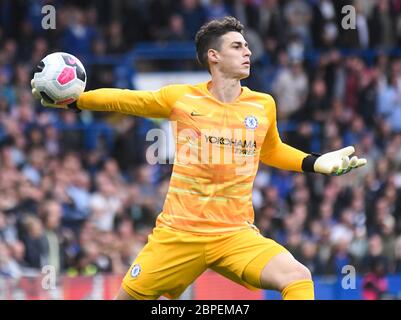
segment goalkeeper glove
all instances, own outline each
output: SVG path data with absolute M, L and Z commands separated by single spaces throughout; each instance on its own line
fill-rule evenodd
M 337 176 L 345 174 L 349 172 L 353 169 L 360 167 L 366 164 L 367 160 L 363 158 L 359 158 L 356 156 L 354 156 L 350 159 L 351 154 L 355 152 L 354 146 L 349 146 L 342 149 L 320 155 L 314 154 L 309 155 L 305 157 L 302 166 L 303 171 L 315 172 L 324 174 L 328 175 Z
M 36 99 L 40 100 L 41 104 L 45 107 L 58 108 L 69 110 L 72 110 L 77 113 L 81 112 L 81 111 L 77 106 L 76 101 L 73 102 L 69 104 L 64 105 L 62 104 L 55 104 L 48 102 L 44 99 L 43 98 L 38 90 L 36 89 L 34 79 L 32 79 L 31 82 L 32 93 L 35 98 Z

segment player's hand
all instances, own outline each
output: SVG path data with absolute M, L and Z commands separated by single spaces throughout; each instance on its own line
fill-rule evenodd
M 58 108 L 62 109 L 71 110 L 77 113 L 79 113 L 82 111 L 77 107 L 76 102 L 73 102 L 73 103 L 66 105 L 68 104 L 53 104 L 48 102 L 42 98 L 42 97 L 36 88 L 35 85 L 34 79 L 32 79 L 31 82 L 32 93 L 35 98 L 39 100 L 44 107 Z
M 322 155 L 317 158 L 314 164 L 314 171 L 320 173 L 336 176 L 342 175 L 347 173 L 354 169 L 362 166 L 366 164 L 367 160 L 363 158 L 359 158 L 356 156 L 349 158 L 355 151 L 354 146 L 349 146 L 342 149 L 327 153 Z
M 45 107 L 58 108 L 65 109 L 69 109 L 69 107 L 68 105 L 64 105 L 52 104 L 44 100 L 36 88 L 35 85 L 34 79 L 32 79 L 31 82 L 32 93 L 35 98 L 36 99 L 40 100 L 41 104 Z

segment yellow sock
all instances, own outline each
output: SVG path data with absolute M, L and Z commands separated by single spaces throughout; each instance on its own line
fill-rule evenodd
M 311 280 L 301 280 L 290 283 L 286 288 L 283 289 L 282 293 L 283 300 L 314 300 L 314 288 L 313 281 Z

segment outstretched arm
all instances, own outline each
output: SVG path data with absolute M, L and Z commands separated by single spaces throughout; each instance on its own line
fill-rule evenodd
M 77 101 L 77 106 L 80 110 L 103 111 L 109 111 L 145 117 L 162 118 L 169 118 L 171 111 L 173 102 L 169 102 L 169 98 L 166 94 L 166 89 L 164 88 L 157 91 L 144 91 L 121 89 L 106 88 L 89 91 L 82 93 Z
M 110 111 L 144 117 L 159 118 L 168 118 L 171 113 L 172 107 L 179 96 L 185 90 L 180 90 L 179 85 L 174 85 L 166 86 L 156 91 L 145 91 L 121 89 L 109 88 L 98 89 L 84 92 L 79 96 L 78 100 L 68 105 L 58 105 L 50 104 L 43 100 L 36 90 L 33 79 L 31 83 L 32 88 L 32 92 L 35 97 L 41 100 L 42 105 L 46 107 L 52 107 L 70 109 L 78 112 L 82 110 L 101 111 Z

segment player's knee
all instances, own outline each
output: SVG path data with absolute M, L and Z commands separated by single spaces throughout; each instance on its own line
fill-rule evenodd
M 297 280 L 311 280 L 312 278 L 312 276 L 310 270 L 305 266 L 300 263 L 298 263 L 296 274 Z
M 287 253 L 283 253 L 275 256 L 264 268 L 261 275 L 261 284 L 262 288 L 267 289 L 282 290 L 292 283 L 302 280 L 311 280 L 312 278 L 310 270 L 295 259 L 291 254 Z
M 311 273 L 307 267 L 298 262 L 296 263 L 295 263 L 291 271 L 285 274 L 282 282 L 279 289 L 282 290 L 289 285 L 294 282 L 302 280 L 309 280 L 313 279 Z

